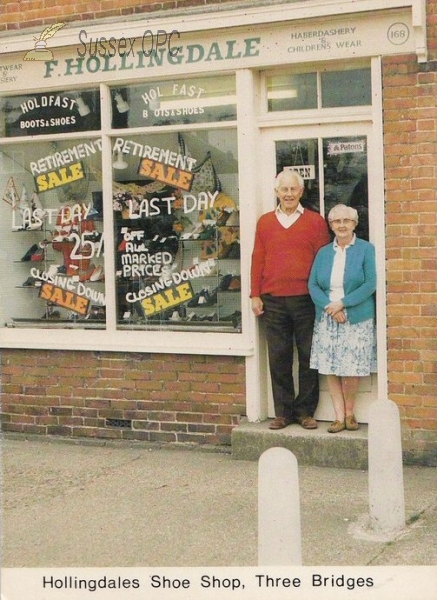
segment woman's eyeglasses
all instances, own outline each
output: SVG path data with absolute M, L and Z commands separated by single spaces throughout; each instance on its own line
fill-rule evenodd
M 349 225 L 355 222 L 354 220 L 345 218 L 346 219 L 336 219 L 330 220 L 330 223 L 333 225 L 340 225 L 342 224 Z

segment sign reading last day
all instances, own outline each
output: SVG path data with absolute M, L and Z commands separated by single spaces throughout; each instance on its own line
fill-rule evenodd
M 160 292 L 146 298 L 141 303 L 146 316 L 148 317 L 167 309 L 175 307 L 193 298 L 195 295 L 190 282 L 185 282 L 176 286 L 170 287 Z
M 40 298 L 58 306 L 62 307 L 77 313 L 80 315 L 85 316 L 88 312 L 90 301 L 89 299 L 54 285 L 48 282 L 44 282 L 40 289 Z
M 35 179 L 38 194 L 41 193 L 83 179 L 86 176 L 81 161 L 73 164 L 63 167 L 53 171 L 38 175 Z

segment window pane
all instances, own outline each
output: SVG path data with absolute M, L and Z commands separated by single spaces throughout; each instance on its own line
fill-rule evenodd
M 220 76 L 218 77 L 192 78 L 179 81 L 175 80 L 156 82 L 152 84 L 135 85 L 111 89 L 112 105 L 112 128 L 120 128 L 197 123 L 236 120 L 235 76 Z
M 148 135 L 146 145 L 144 136 L 114 139 L 113 188 L 117 289 L 117 321 L 120 329 L 163 329 L 241 332 L 240 230 L 239 225 L 237 144 L 236 130 L 204 130 L 193 133 L 167 133 Z
M 316 73 L 307 73 L 303 74 L 285 74 L 269 76 L 266 78 L 267 86 L 268 111 L 272 112 L 276 111 L 297 110 L 317 108 L 317 77 Z
M 371 105 L 372 101 L 371 96 L 371 73 L 370 69 L 357 69 L 355 70 L 325 72 L 321 74 L 322 96 L 322 107 L 329 107 L 354 106 L 365 105 Z
M 318 139 L 304 139 L 302 140 L 285 140 L 276 142 L 276 157 L 277 173 L 285 169 L 297 170 L 301 174 L 305 181 L 305 190 L 301 200 L 303 206 L 316 211 L 320 210 L 319 190 L 318 143 Z
M 0 185 L 3 192 L 3 202 L 1 202 L 0 231 L 4 253 L 0 319 L 13 327 L 100 328 L 105 326 L 105 291 L 103 267 L 103 214 L 101 189 L 101 140 L 74 140 L 16 144 L 3 146 L 0 152 Z
M 7 137 L 64 133 L 83 131 L 92 131 L 100 128 L 100 95 L 98 89 L 61 92 L 48 92 L 41 94 L 35 94 L 23 96 L 16 96 L 0 99 L 0 129 L 2 137 Z
M 356 231 L 357 236 L 364 239 L 369 240 L 367 157 L 367 142 L 365 136 L 355 137 L 329 138 L 323 140 L 324 191 L 326 215 L 336 204 L 341 203 L 355 208 L 358 212 L 359 221 Z

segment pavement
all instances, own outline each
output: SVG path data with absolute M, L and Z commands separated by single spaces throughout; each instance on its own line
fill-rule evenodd
M 25 438 L 5 436 L 2 441 L 3 567 L 138 567 L 257 566 L 257 501 L 258 461 L 235 460 L 228 451 L 203 450 L 196 447 L 173 447 L 140 443 L 66 440 L 59 438 Z M 432 467 L 404 467 L 406 527 L 389 541 L 361 534 L 360 523 L 366 522 L 369 513 L 368 474 L 365 470 L 299 466 L 300 500 L 303 565 L 351 565 L 371 566 L 394 565 L 437 565 L 437 469 Z

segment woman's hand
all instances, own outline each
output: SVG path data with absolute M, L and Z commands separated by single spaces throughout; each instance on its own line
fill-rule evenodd
M 341 324 L 346 322 L 347 320 L 347 318 L 344 310 L 338 312 L 334 315 L 332 317 L 336 322 Z
M 264 313 L 263 304 L 263 303 L 260 297 L 252 297 L 251 302 L 251 306 L 252 310 L 255 315 L 255 316 L 259 316 L 263 314 Z
M 342 311 L 343 311 L 344 307 L 342 300 L 338 300 L 330 303 L 324 309 L 327 314 L 333 317 L 334 316 L 338 313 Z

